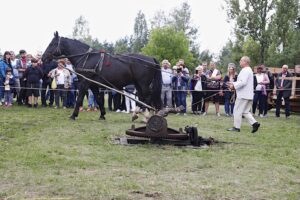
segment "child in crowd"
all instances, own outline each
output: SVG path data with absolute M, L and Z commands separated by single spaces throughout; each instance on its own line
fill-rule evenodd
M 98 105 L 92 91 L 89 89 L 88 90 L 88 107 L 87 111 L 89 112 L 90 111 L 97 111 L 99 106 Z
M 14 78 L 12 74 L 12 71 L 11 70 L 7 70 L 6 73 L 6 75 L 4 83 L 4 97 L 5 105 L 6 107 L 10 107 L 12 106 L 13 96 L 13 88 L 12 88 L 14 85 Z

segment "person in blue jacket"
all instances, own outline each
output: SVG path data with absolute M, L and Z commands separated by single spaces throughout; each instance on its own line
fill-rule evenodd
M 0 104 L 1 106 L 4 102 L 4 83 L 6 75 L 6 72 L 9 67 L 11 71 L 12 70 L 11 61 L 10 59 L 11 55 L 9 51 L 6 51 L 3 56 L 3 60 L 0 60 Z
M 178 107 L 182 105 L 184 107 L 184 111 L 183 109 L 182 114 L 186 115 L 186 102 L 187 90 L 189 89 L 188 85 L 189 79 L 189 75 L 183 70 L 183 66 L 181 64 L 177 69 L 174 76 L 172 77 L 172 81 L 177 99 L 176 106 Z

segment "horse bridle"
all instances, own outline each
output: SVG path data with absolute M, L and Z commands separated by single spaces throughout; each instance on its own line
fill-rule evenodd
M 84 56 L 89 54 L 92 53 L 93 49 L 90 47 L 87 51 L 87 52 L 79 54 L 77 54 L 66 56 L 54 56 L 53 54 L 55 54 L 56 53 L 60 55 L 62 54 L 61 47 L 60 49 L 61 43 L 61 38 L 59 35 L 58 43 L 56 48 L 54 52 L 55 53 L 52 53 L 52 55 L 54 58 L 60 59 L 61 58 L 69 58 L 81 56 L 85 57 Z
M 59 38 L 57 46 L 54 52 L 55 53 L 57 53 L 61 55 L 61 51 L 60 46 L 61 42 L 61 38 L 59 35 Z

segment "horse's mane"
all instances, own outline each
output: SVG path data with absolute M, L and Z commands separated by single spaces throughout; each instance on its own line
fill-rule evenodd
M 79 40 L 75 39 L 73 39 L 65 37 L 61 37 L 61 38 L 66 40 L 77 44 L 84 45 L 83 47 L 89 48 L 91 47 L 87 44 Z

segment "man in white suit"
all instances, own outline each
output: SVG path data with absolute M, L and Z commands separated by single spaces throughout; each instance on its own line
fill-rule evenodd
M 240 65 L 242 69 L 239 74 L 236 82 L 228 83 L 229 88 L 233 90 L 234 89 L 236 90 L 237 98 L 235 104 L 233 115 L 234 115 L 234 127 L 233 127 L 227 130 L 230 131 L 240 132 L 240 129 L 242 121 L 242 116 L 244 116 L 252 126 L 252 133 L 255 133 L 258 129 L 260 127 L 260 123 L 257 122 L 252 115 L 250 111 L 252 104 L 254 94 L 253 89 L 254 91 L 254 87 L 253 72 L 250 66 L 250 58 L 246 56 L 243 56 L 240 61 Z

